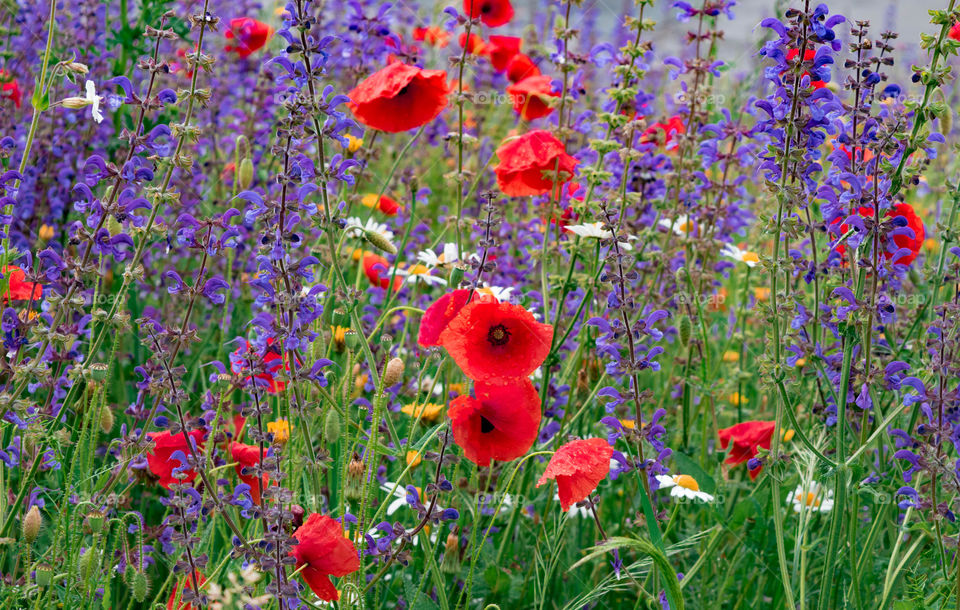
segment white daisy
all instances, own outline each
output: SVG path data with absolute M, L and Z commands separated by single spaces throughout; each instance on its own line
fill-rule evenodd
M 725 244 L 720 253 L 722 255 L 737 261 L 745 263 L 749 267 L 754 267 L 758 264 L 759 260 L 757 253 L 739 248 L 738 246 L 731 244 Z
M 659 221 L 658 225 L 671 231 L 677 235 L 682 236 L 695 232 L 696 227 L 693 221 L 685 215 L 681 215 L 674 221 L 664 218 Z
M 792 505 L 794 512 L 800 513 L 805 509 L 814 512 L 828 512 L 832 510 L 834 504 L 833 491 L 822 487 L 815 481 L 810 481 L 796 487 L 786 501 Z
M 509 299 L 514 289 L 513 287 L 504 287 L 492 286 L 484 282 L 484 285 L 477 291 L 494 296 L 499 302 L 507 302 Z
M 603 228 L 603 223 L 599 222 L 590 223 L 575 225 L 569 225 L 565 229 L 583 238 L 610 239 L 613 237 L 613 232 Z M 632 249 L 632 245 L 624 241 L 618 241 L 620 249 L 628 251 Z M 636 239 L 636 237 L 631 236 L 626 238 L 630 240 Z
M 368 219 L 365 223 L 358 217 L 349 217 L 346 221 L 345 231 L 346 229 L 351 237 L 363 237 L 365 232 L 369 232 L 378 233 L 390 240 L 394 239 L 394 234 L 385 224 L 379 223 L 372 219 Z
M 715 496 L 700 491 L 699 485 L 695 479 L 689 475 L 678 474 L 673 476 L 663 475 L 657 475 L 656 478 L 661 489 L 672 488 L 670 495 L 676 497 L 697 500 L 703 502 L 712 502 Z
M 422 251 L 417 254 L 417 260 L 429 267 L 447 267 L 458 261 L 459 257 L 458 250 L 456 244 L 447 242 L 443 245 L 442 252 L 438 255 L 434 250 L 430 249 Z
M 397 275 L 404 277 L 404 281 L 409 283 L 429 285 L 446 285 L 447 281 L 441 277 L 432 275 L 428 266 L 418 264 L 405 269 L 398 269 Z

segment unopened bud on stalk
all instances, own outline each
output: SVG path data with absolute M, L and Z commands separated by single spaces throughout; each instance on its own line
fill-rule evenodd
M 85 550 L 79 559 L 78 566 L 80 578 L 83 580 L 90 580 L 93 576 L 98 557 L 96 548 L 92 546 Z
M 35 580 L 38 586 L 43 587 L 47 587 L 52 583 L 53 573 L 52 567 L 46 564 L 37 565 L 35 572 Z
M 355 351 L 360 345 L 360 339 L 358 333 L 352 329 L 348 329 L 344 334 L 344 340 L 346 347 L 352 351 Z
M 65 67 L 70 71 L 76 74 L 84 75 L 88 73 L 89 69 L 87 65 L 79 62 L 68 62 Z
M 33 504 L 24 517 L 22 523 L 22 535 L 24 540 L 27 544 L 31 544 L 37 539 L 42 523 L 42 517 L 37 506 Z
M 461 565 L 460 552 L 460 543 L 459 536 L 454 532 L 450 532 L 447 537 L 445 543 L 444 553 L 440 568 L 442 572 L 449 573 L 459 573 Z
M 390 387 L 402 381 L 404 374 L 404 363 L 402 359 L 395 357 L 388 362 L 385 368 L 383 379 L 384 387 Z
M 681 344 L 685 347 L 688 345 L 692 334 L 692 321 L 689 316 L 685 315 L 679 320 L 678 333 Z
M 108 434 L 113 428 L 115 421 L 114 415 L 111 408 L 107 405 L 104 405 L 100 414 L 100 427 L 104 434 Z
M 90 532 L 95 534 L 102 532 L 105 519 L 105 514 L 99 511 L 93 511 L 87 515 L 85 519 L 85 523 Z
M 365 466 L 359 455 L 355 453 L 348 464 L 346 478 L 344 482 L 344 496 L 349 500 L 359 500 L 362 495 L 362 487 L 364 476 Z
M 249 189 L 253 181 L 254 173 L 254 167 L 252 161 L 248 158 L 246 158 L 241 161 L 239 168 L 239 184 L 242 189 Z
M 364 236 L 367 242 L 378 249 L 392 255 L 397 253 L 397 249 L 391 241 L 384 235 L 375 231 L 364 231 Z
M 81 109 L 91 105 L 92 102 L 86 98 L 82 97 L 68 97 L 61 100 L 60 104 L 65 107 L 71 109 Z
M 339 439 L 341 426 L 339 413 L 331 407 L 326 416 L 324 424 L 324 438 L 327 443 L 334 443 Z
M 144 602 L 149 593 L 150 585 L 149 578 L 145 573 L 135 569 L 130 579 L 130 585 L 133 598 L 140 603 Z

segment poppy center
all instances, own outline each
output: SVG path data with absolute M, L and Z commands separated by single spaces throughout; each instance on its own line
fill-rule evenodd
M 490 13 L 493 9 L 494 8 L 490 5 L 491 4 L 486 2 L 481 5 L 481 13 L 485 14 Z
M 494 346 L 502 346 L 509 342 L 511 332 L 502 324 L 498 324 L 489 329 L 487 340 Z
M 397 96 L 401 96 L 407 93 L 409 90 L 410 84 L 406 84 L 397 94 Z
M 491 422 L 488 419 L 481 415 L 481 433 L 489 433 L 495 430 L 495 428 Z

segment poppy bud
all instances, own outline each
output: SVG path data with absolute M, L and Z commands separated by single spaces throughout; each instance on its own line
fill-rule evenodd
M 91 580 L 96 566 L 98 558 L 96 548 L 91 546 L 80 556 L 78 564 L 79 573 L 81 580 Z
M 112 430 L 115 420 L 112 410 L 109 406 L 105 405 L 102 409 L 100 415 L 100 427 L 104 434 L 108 434 Z
M 453 287 L 457 287 L 464 278 L 464 270 L 459 266 L 454 266 L 451 270 L 449 276 L 449 285 Z
M 42 523 L 42 517 L 37 506 L 33 504 L 24 517 L 22 523 L 22 535 L 24 540 L 27 544 L 31 544 L 37 539 Z
M 341 425 L 339 413 L 335 409 L 331 408 L 326 415 L 324 425 L 324 438 L 327 443 L 335 443 L 339 438 Z
M 458 573 L 460 570 L 460 542 L 459 538 L 455 532 L 451 532 L 447 537 L 445 544 L 444 555 L 441 561 L 440 570 L 446 573 Z
M 236 141 L 236 148 L 238 155 L 241 159 L 245 159 L 249 157 L 250 151 L 249 142 L 245 135 L 240 135 Z
M 133 598 L 140 603 L 144 602 L 148 595 L 149 594 L 150 586 L 149 578 L 145 573 L 135 569 L 130 579 L 130 585 Z
M 395 357 L 388 362 L 385 368 L 383 379 L 384 387 L 390 387 L 395 385 L 403 380 L 404 372 L 404 363 L 402 359 Z
M 305 511 L 303 507 L 297 504 L 294 504 L 290 506 L 289 510 L 293 518 L 292 523 L 294 527 L 299 527 L 303 524 L 305 513 Z
M 72 109 L 80 109 L 84 108 L 92 103 L 91 101 L 83 97 L 68 97 L 61 100 L 61 105 L 67 108 Z
M 689 316 L 685 315 L 680 320 L 678 329 L 678 333 L 681 344 L 685 347 L 688 345 L 692 334 L 692 322 Z
M 87 65 L 79 62 L 68 62 L 65 67 L 70 71 L 76 74 L 84 75 L 88 73 L 89 69 Z
M 375 231 L 365 231 L 364 236 L 368 243 L 380 250 L 392 255 L 397 253 L 397 247 L 384 235 Z
M 242 188 L 247 189 L 249 188 L 253 181 L 254 173 L 254 169 L 252 161 L 248 158 L 246 158 L 241 161 L 239 168 L 239 184 Z
M 101 532 L 103 528 L 105 517 L 103 513 L 99 511 L 93 511 L 87 515 L 85 519 L 85 524 L 89 529 L 90 532 L 95 534 Z

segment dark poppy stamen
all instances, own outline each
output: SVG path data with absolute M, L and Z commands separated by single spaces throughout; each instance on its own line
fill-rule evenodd
M 489 329 L 487 340 L 494 346 L 502 346 L 509 342 L 511 332 L 502 324 L 498 324 Z
M 481 415 L 481 433 L 490 433 L 495 429 L 492 423 L 488 419 Z

